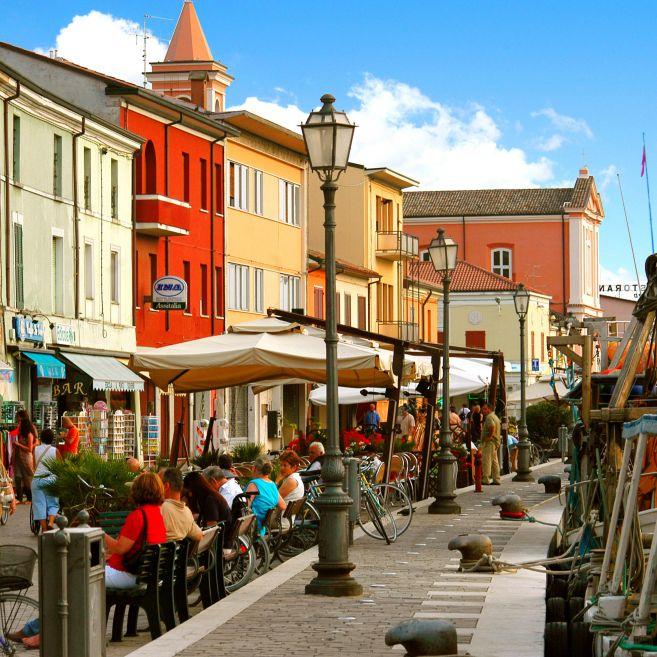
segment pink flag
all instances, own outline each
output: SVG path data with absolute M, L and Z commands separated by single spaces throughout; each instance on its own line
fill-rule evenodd
M 645 145 L 644 144 L 643 150 L 641 168 L 641 177 L 643 177 L 644 176 L 647 162 Z

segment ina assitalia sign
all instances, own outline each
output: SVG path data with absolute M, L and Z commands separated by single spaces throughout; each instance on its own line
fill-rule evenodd
M 186 281 L 180 277 L 172 276 L 166 276 L 158 279 L 153 283 L 152 298 L 152 308 L 156 310 L 185 310 L 187 306 L 188 296 L 188 289 Z

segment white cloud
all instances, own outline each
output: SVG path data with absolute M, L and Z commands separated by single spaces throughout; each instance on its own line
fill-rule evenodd
M 549 152 L 559 149 L 565 141 L 565 137 L 559 134 L 555 134 L 548 137 L 542 138 L 538 138 L 535 143 L 536 148 L 539 150 Z
M 143 42 L 141 35 L 142 27 L 136 22 L 93 10 L 87 14 L 74 16 L 70 22 L 58 32 L 54 45 L 48 48 L 37 48 L 38 52 L 45 53 L 55 48 L 59 56 L 86 67 L 138 84 L 143 82 L 143 62 L 142 58 Z M 166 53 L 167 45 L 156 37 L 149 33 L 147 49 L 148 61 L 161 61 Z
M 545 108 L 531 113 L 532 117 L 543 117 L 547 118 L 554 128 L 561 131 L 571 133 L 579 133 L 583 134 L 590 139 L 593 138 L 593 133 L 585 120 L 572 117 L 557 112 L 552 108 Z
M 601 192 L 606 191 L 609 186 L 613 183 L 615 183 L 618 170 L 617 165 L 611 164 L 602 170 L 601 170 L 597 177 L 598 181 L 598 185 Z
M 641 290 L 637 281 L 636 271 L 631 271 L 621 267 L 615 269 L 609 269 L 600 264 L 599 269 L 599 279 L 600 285 L 605 287 L 600 292 L 609 295 L 634 300 L 638 298 Z M 641 285 L 645 285 L 645 278 L 641 269 L 639 269 L 639 281 Z
M 532 187 L 551 180 L 553 176 L 552 163 L 545 157 L 530 161 L 523 149 L 503 146 L 501 130 L 482 106 L 474 104 L 464 108 L 451 108 L 426 96 L 419 88 L 394 80 L 383 80 L 366 74 L 362 83 L 355 85 L 349 92 L 353 107 L 346 108 L 350 117 L 357 125 L 351 159 L 370 167 L 387 166 L 420 181 L 423 188 L 444 189 L 491 187 Z M 306 119 L 308 112 L 293 104 L 282 105 L 250 96 L 241 105 L 229 109 L 247 109 L 295 130 Z M 338 100 L 337 107 L 344 108 L 348 103 Z

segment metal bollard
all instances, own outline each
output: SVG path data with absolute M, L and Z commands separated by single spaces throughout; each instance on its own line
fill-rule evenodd
M 359 517 L 360 509 L 360 492 L 359 469 L 359 459 L 351 457 L 344 457 L 343 461 L 345 472 L 343 482 L 343 488 L 352 500 L 347 516 L 349 525 L 349 544 L 353 546 L 353 534 L 355 525 Z

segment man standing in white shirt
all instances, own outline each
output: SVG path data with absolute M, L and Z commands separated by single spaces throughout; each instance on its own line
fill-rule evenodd
M 413 438 L 414 434 L 415 424 L 416 424 L 414 416 L 409 412 L 407 407 L 405 405 L 402 409 L 400 425 L 401 433 L 401 437 L 408 437 Z

